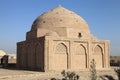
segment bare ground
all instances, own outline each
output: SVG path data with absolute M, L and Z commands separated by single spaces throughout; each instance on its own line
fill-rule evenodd
M 22 70 L 12 69 L 8 69 L 0 68 L 0 80 L 49 80 L 54 77 L 61 78 L 62 76 L 61 77 L 60 72 L 42 72 L 32 71 Z M 79 74 L 81 79 L 79 80 L 89 80 L 89 78 L 90 76 L 88 72 L 81 71 L 76 73 Z M 99 71 L 98 74 L 101 75 L 110 75 L 114 76 L 115 79 L 116 77 L 116 75 L 113 70 L 109 70 L 105 71 Z

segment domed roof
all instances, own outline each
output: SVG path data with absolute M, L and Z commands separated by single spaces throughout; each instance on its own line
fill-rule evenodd
M 84 29 L 88 30 L 89 33 L 89 31 L 88 26 L 85 20 L 75 13 L 67 9 L 60 6 L 57 7 L 41 15 L 33 22 L 31 30 L 35 30 L 39 28 L 47 28 L 47 29 L 59 27 L 66 28 L 77 28 L 78 30 L 78 28 L 82 30 Z
M 6 53 L 2 50 L 0 50 L 0 56 L 4 56 Z
M 27 31 L 27 36 L 26 38 L 27 40 L 30 39 L 46 36 L 52 36 L 71 38 L 81 38 L 82 36 L 82 39 L 91 39 L 92 36 L 89 29 L 88 25 L 84 19 L 72 11 L 69 10 L 63 7 L 59 6 L 49 11 L 44 13 L 36 18 L 32 25 L 32 27 L 30 31 L 28 33 Z

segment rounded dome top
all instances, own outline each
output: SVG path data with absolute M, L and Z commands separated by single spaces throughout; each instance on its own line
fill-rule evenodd
M 4 56 L 6 53 L 4 51 L 0 50 L 0 56 Z
M 62 27 L 63 28 L 77 28 L 78 30 L 78 28 L 82 30 L 85 29 L 87 29 L 89 33 L 89 31 L 88 26 L 85 20 L 75 13 L 71 11 L 60 6 L 59 6 L 55 8 L 45 13 L 44 13 L 41 15 L 33 22 L 31 30 L 35 30 L 39 28 L 44 28 L 49 29 L 58 27 L 58 28 Z

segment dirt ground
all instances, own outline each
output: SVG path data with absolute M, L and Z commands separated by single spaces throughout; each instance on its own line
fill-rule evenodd
M 0 80 L 47 80 L 51 78 L 55 77 L 55 75 L 59 75 L 59 74 L 51 72 L 44 73 L 44 72 L 31 71 L 21 70 L 10 69 L 6 69 L 0 68 Z
M 55 77 L 56 79 L 56 77 L 60 79 L 62 77 L 60 72 L 42 72 L 32 71 L 22 70 L 12 69 L 14 68 L 10 69 L 11 68 L 8 69 L 0 68 L 0 80 L 50 80 L 50 79 Z M 91 80 L 89 78 L 90 74 L 89 76 L 88 72 L 80 71 L 82 72 L 76 73 L 80 75 L 80 80 Z M 104 71 L 101 71 L 97 73 L 100 75 L 111 75 L 116 77 L 115 72 L 114 74 L 113 70 L 109 70 L 107 71 L 102 72 Z

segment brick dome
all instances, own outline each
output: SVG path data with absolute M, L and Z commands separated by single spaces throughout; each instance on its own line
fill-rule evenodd
M 47 29 L 60 27 L 64 28 L 68 28 L 66 27 L 71 28 L 75 28 L 83 30 L 85 29 L 86 30 L 89 32 L 88 26 L 85 20 L 75 13 L 67 9 L 60 6 L 59 6 L 55 8 L 45 13 L 44 13 L 37 18 L 33 23 L 32 26 L 32 30 L 35 30 L 39 28 L 43 28 Z
M 81 17 L 74 12 L 67 9 L 63 7 L 59 6 L 49 11 L 44 13 L 36 18 L 32 25 L 31 29 L 27 34 L 27 39 L 35 38 L 38 37 L 47 36 L 49 35 L 47 34 L 51 34 L 48 36 L 53 36 L 57 35 L 57 36 L 61 37 L 76 38 L 81 38 L 81 37 L 83 38 L 90 39 L 92 36 L 89 29 L 87 22 Z M 53 34 L 54 32 L 54 35 Z

